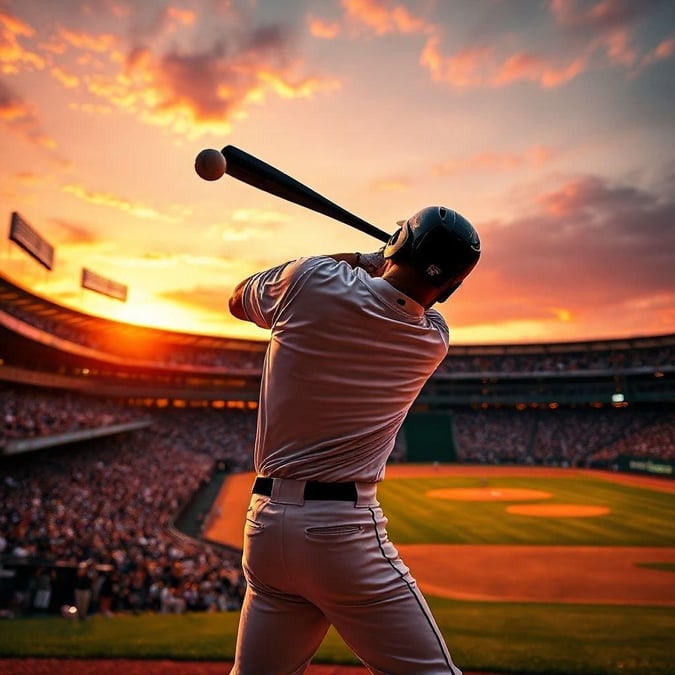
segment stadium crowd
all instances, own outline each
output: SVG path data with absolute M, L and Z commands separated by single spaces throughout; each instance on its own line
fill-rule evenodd
M 521 464 L 569 467 L 592 467 L 614 468 L 620 454 L 650 457 L 656 459 L 672 459 L 675 455 L 675 413 L 656 408 L 607 408 L 599 409 L 582 407 L 569 409 L 498 409 L 454 410 L 453 425 L 459 461 L 466 463 Z
M 592 465 L 600 465 L 614 462 L 618 456 L 623 454 L 645 459 L 675 460 L 675 413 L 663 416 L 648 427 L 637 430 L 633 430 L 608 445 L 601 448 L 591 454 L 589 461 Z
M 177 424 L 162 430 L 148 429 L 105 440 L 90 441 L 86 448 L 53 448 L 31 456 L 4 457 L 0 495 L 0 552 L 6 560 L 22 560 L 38 564 L 32 588 L 34 597 L 20 595 L 13 604 L 24 611 L 35 604 L 40 583 L 47 584 L 46 570 L 65 565 L 85 567 L 94 608 L 104 613 L 154 611 L 166 612 L 231 610 L 239 607 L 245 586 L 236 554 L 224 552 L 215 546 L 184 537 L 170 526 L 175 516 L 212 477 L 216 463 L 213 454 L 227 455 L 229 422 L 223 418 L 219 429 L 209 422 L 200 431 L 217 435 L 209 453 L 194 449 L 193 419 L 185 417 L 181 432 L 176 431 Z M 234 447 L 240 441 L 245 423 L 239 428 L 234 423 L 232 437 Z
M 491 355 L 487 354 L 473 355 L 454 354 L 451 346 L 449 353 L 441 367 L 441 372 L 452 373 L 498 374 L 549 373 L 576 373 L 586 371 L 622 371 L 638 369 L 647 367 L 656 368 L 672 367 L 673 347 L 657 347 L 624 350 L 614 349 L 606 349 L 594 351 L 583 350 L 567 352 L 514 354 L 510 353 Z
M 0 447 L 9 440 L 49 436 L 62 433 L 97 428 L 140 420 L 144 417 L 143 412 L 132 408 L 126 408 L 113 401 L 59 390 L 53 392 L 31 388 L 24 388 L 0 384 Z

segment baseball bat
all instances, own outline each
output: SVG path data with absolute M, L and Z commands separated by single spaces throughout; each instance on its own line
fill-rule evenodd
M 281 198 L 327 216 L 369 235 L 383 242 L 387 242 L 391 235 L 341 207 L 297 180 L 254 156 L 232 145 L 227 145 L 221 151 L 226 161 L 226 173 L 236 179 Z

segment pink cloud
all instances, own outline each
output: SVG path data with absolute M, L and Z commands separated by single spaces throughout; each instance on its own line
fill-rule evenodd
M 420 57 L 420 64 L 429 70 L 434 81 L 445 83 L 460 89 L 481 86 L 486 82 L 486 71 L 490 69 L 494 57 L 493 48 L 486 45 L 473 46 L 460 50 L 448 58 L 440 52 L 440 36 L 436 34 L 431 36 L 426 43 Z
M 381 192 L 399 192 L 404 191 L 410 188 L 411 182 L 409 178 L 402 176 L 392 176 L 394 177 L 384 178 L 376 181 L 371 184 L 372 189 Z
M 340 0 L 349 20 L 358 25 L 364 26 L 378 35 L 397 33 L 403 34 L 424 32 L 429 29 L 429 25 L 422 19 L 414 16 L 405 6 L 393 3 L 386 0 Z
M 599 39 L 598 43 L 605 51 L 607 58 L 611 64 L 629 67 L 633 66 L 638 60 L 638 53 L 637 49 L 633 44 L 629 32 L 625 29 L 618 29 L 611 32 L 605 37 Z
M 42 131 L 40 120 L 34 106 L 25 100 L 6 84 L 0 81 L 0 123 L 4 124 L 6 128 L 16 135 L 33 144 L 41 146 L 47 149 L 52 149 L 56 146 L 54 140 Z
M 30 25 L 9 14 L 0 12 L 0 72 L 7 74 L 15 74 L 23 69 L 42 70 L 45 66 L 45 61 L 42 56 L 24 47 L 21 42 L 21 38 L 31 38 L 37 33 Z
M 675 47 L 671 38 L 661 41 L 655 48 L 645 53 L 635 44 L 630 25 L 650 12 L 659 2 L 648 0 L 641 4 L 630 0 L 603 0 L 592 3 L 573 0 L 551 0 L 550 7 L 559 27 L 569 34 L 562 43 L 559 38 L 550 41 L 550 47 L 513 46 L 513 35 L 504 35 L 482 43 L 474 41 L 470 46 L 460 47 L 453 52 L 445 54 L 442 26 L 426 25 L 427 39 L 420 55 L 420 65 L 430 73 L 433 80 L 457 89 L 506 87 L 519 82 L 530 82 L 544 89 L 557 88 L 573 80 L 589 70 L 606 64 L 627 69 L 633 75 L 637 65 L 646 65 L 671 57 Z
M 652 50 L 643 56 L 642 61 L 642 65 L 648 65 L 671 58 L 675 52 L 675 38 L 670 37 L 662 41 Z
M 157 57 L 147 50 L 140 50 L 129 55 L 126 68 L 129 75 L 137 80 L 142 91 L 153 91 L 152 113 L 169 119 L 173 114 L 184 115 L 196 121 L 220 123 L 232 120 L 234 115 L 271 92 L 287 98 L 312 96 L 317 92 L 331 89 L 340 85 L 334 80 L 301 74 L 302 63 L 288 55 L 286 34 L 280 28 L 268 27 L 250 34 L 246 43 L 238 45 L 216 43 L 204 52 L 187 54 L 176 51 Z
M 129 34 L 91 31 L 69 26 L 44 27 L 39 34 L 39 53 L 23 48 L 21 39 L 36 41 L 38 34 L 30 25 L 0 12 L 0 71 L 13 74 L 30 69 L 48 68 L 52 77 L 67 90 L 81 87 L 94 98 L 104 101 L 109 106 L 136 116 L 142 122 L 193 136 L 211 132 L 229 132 L 233 122 L 246 116 L 248 109 L 271 95 L 287 98 L 309 97 L 341 87 L 337 79 L 309 72 L 304 61 L 297 52 L 292 30 L 281 24 L 248 25 L 249 18 L 224 8 L 217 11 L 229 12 L 234 27 L 226 39 L 220 32 L 199 43 L 201 47 L 197 52 L 185 46 L 190 36 L 204 33 L 203 17 L 191 10 L 170 6 L 157 11 L 139 12 Z M 77 102 L 81 109 L 97 110 L 90 100 Z M 4 117 L 17 114 L 16 109 L 5 106 Z M 130 46 L 126 40 L 129 35 L 137 35 L 137 42 Z M 182 29 L 180 42 L 173 37 L 178 29 Z
M 308 16 L 307 22 L 310 33 L 313 37 L 330 40 L 335 38 L 341 33 L 341 27 L 339 22 L 335 21 L 329 22 L 313 16 Z
M 67 44 L 75 48 L 90 52 L 101 53 L 107 53 L 114 49 L 119 47 L 117 37 L 110 33 L 93 34 L 83 31 L 73 31 L 62 27 L 58 32 L 59 37 Z
M 587 64 L 586 59 L 582 56 L 562 65 L 556 65 L 543 56 L 522 52 L 511 56 L 503 63 L 493 67 L 493 72 L 489 82 L 495 86 L 504 86 L 522 80 L 532 81 L 544 88 L 555 88 L 573 79 L 583 72 Z
M 497 264 L 504 274 L 516 280 L 526 288 L 554 288 L 565 306 L 574 307 L 617 299 L 634 299 L 671 291 L 675 276 L 670 253 L 675 245 L 672 223 L 675 216 L 675 201 L 672 196 L 662 197 L 629 185 L 615 184 L 597 176 L 578 176 L 537 199 L 538 211 L 493 229 L 486 236 L 486 248 L 495 248 Z
M 444 56 L 440 51 L 440 35 L 433 35 L 427 41 L 420 59 L 421 65 L 429 70 L 435 81 L 444 83 L 458 89 L 485 87 L 504 87 L 519 81 L 531 81 L 543 88 L 554 88 L 562 85 L 580 75 L 587 68 L 587 60 L 583 55 L 558 63 L 543 55 L 525 51 L 521 51 L 505 57 L 499 57 L 492 46 L 478 45 L 460 50 L 451 56 Z
M 432 175 L 449 175 L 469 171 L 499 171 L 512 170 L 527 167 L 538 167 L 550 161 L 557 155 L 549 146 L 535 145 L 519 153 L 514 153 L 487 151 L 476 153 L 468 157 L 451 159 L 432 168 Z
M 194 24 L 196 20 L 196 15 L 194 11 L 186 9 L 182 9 L 174 7 L 169 7 L 165 10 L 170 18 L 184 25 L 190 26 Z
M 672 179 L 662 194 L 649 192 L 628 184 L 613 183 L 599 176 L 576 176 L 535 199 L 533 212 L 509 220 L 477 224 L 484 252 L 476 270 L 452 305 L 465 326 L 486 323 L 507 325 L 514 322 L 545 322 L 570 324 L 572 332 L 582 326 L 587 330 L 612 332 L 612 316 L 621 315 L 624 325 L 634 325 L 637 333 L 659 332 L 659 326 L 672 325 L 672 292 L 675 282 L 672 261 L 675 239 L 672 223 L 675 218 L 675 203 Z M 499 291 L 499 302 L 493 302 L 496 287 Z

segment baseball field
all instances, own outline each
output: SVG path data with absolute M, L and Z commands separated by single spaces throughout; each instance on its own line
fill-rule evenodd
M 444 465 L 390 465 L 378 496 L 389 519 L 388 532 L 429 600 L 457 664 L 467 672 L 607 675 L 617 673 L 659 675 L 673 672 L 675 621 L 675 481 L 592 471 L 513 467 L 455 467 Z M 237 613 L 224 614 L 96 618 L 83 624 L 56 619 L 28 619 L 3 622 L 0 634 L 0 656 L 78 658 L 171 659 L 202 663 L 199 669 L 181 671 L 210 673 L 208 661 L 229 662 L 233 654 Z M 253 476 L 235 473 L 225 481 L 206 537 L 238 547 Z M 332 630 L 318 653 L 315 663 L 354 664 L 358 663 Z M 152 672 L 146 660 L 144 672 Z

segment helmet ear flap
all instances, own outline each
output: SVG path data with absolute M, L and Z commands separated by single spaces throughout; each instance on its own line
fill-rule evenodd
M 438 296 L 435 302 L 442 303 L 446 301 L 460 286 L 462 282 L 461 281 L 450 286 L 442 293 Z
M 405 250 L 410 247 L 405 245 L 411 242 L 410 229 L 407 223 L 403 223 L 395 233 L 391 237 L 385 247 L 383 253 L 384 257 L 395 261 L 403 259 L 405 255 Z

